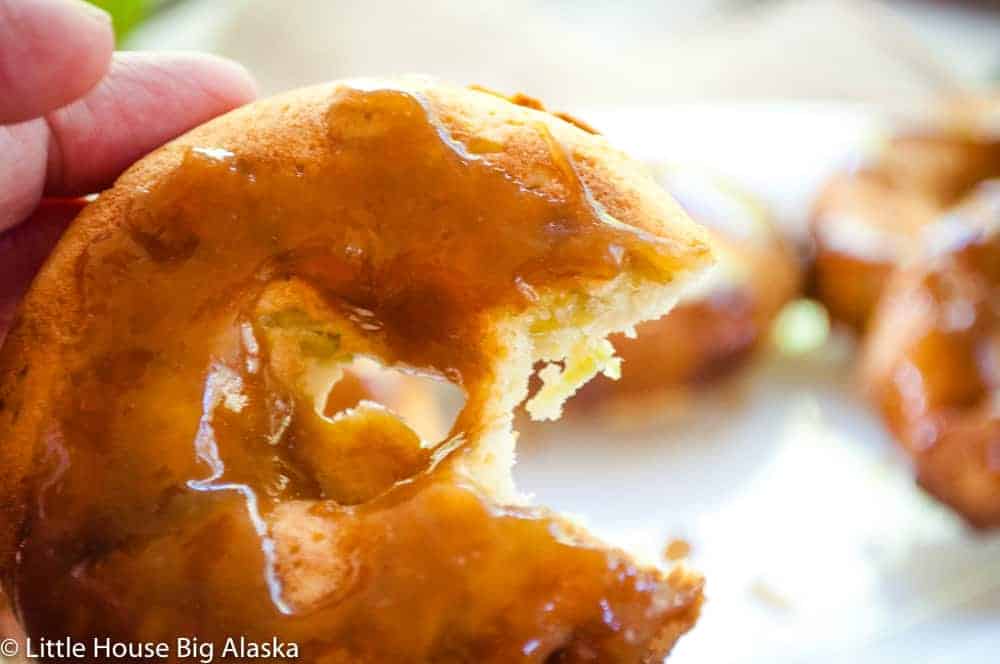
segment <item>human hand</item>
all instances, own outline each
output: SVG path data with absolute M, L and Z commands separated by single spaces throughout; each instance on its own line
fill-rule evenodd
M 206 55 L 189 53 L 113 53 L 114 39 L 109 15 L 80 0 L 0 0 L 0 344 L 9 326 L 17 303 L 60 235 L 84 203 L 75 198 L 102 190 L 139 157 L 192 127 L 254 98 L 255 86 L 247 71 L 233 62 Z

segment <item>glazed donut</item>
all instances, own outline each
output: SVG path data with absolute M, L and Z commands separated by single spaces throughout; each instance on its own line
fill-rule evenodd
M 825 305 L 834 319 L 857 331 L 864 329 L 890 272 L 905 255 L 918 231 L 956 203 L 982 180 L 1000 176 L 1000 132 L 990 134 L 985 126 L 986 108 L 978 108 L 979 124 L 974 124 L 970 112 L 960 115 L 955 111 L 939 114 L 937 128 L 899 135 L 890 139 L 873 162 L 834 177 L 819 195 L 812 214 L 811 232 L 815 249 L 813 284 L 817 296 Z
M 669 309 L 680 287 L 712 262 L 708 239 L 638 165 L 592 134 L 540 110 L 522 107 L 486 93 L 416 79 L 348 81 L 305 89 L 253 104 L 202 126 L 141 160 L 82 212 L 32 285 L 0 355 L 0 565 L 3 582 L 29 635 L 157 642 L 184 635 L 217 642 L 228 636 L 298 643 L 300 660 L 314 662 L 655 662 L 695 622 L 701 601 L 701 577 L 681 566 L 665 573 L 598 542 L 568 521 L 529 504 L 513 485 L 512 409 L 525 397 L 534 362 L 549 361 L 545 386 L 528 407 L 536 416 L 553 416 L 579 383 L 616 365 L 606 336 Z M 330 413 L 330 389 L 357 358 L 451 381 L 467 399 L 444 441 L 427 441 L 363 388 L 343 411 Z
M 866 385 L 890 428 L 914 462 L 920 485 L 979 527 L 1000 527 L 1000 180 L 980 185 L 968 199 L 922 231 L 916 254 L 892 275 L 872 319 L 863 354 L 863 373 Z
M 584 387 L 570 405 L 572 410 L 594 412 L 597 404 L 606 404 L 618 412 L 651 406 L 668 391 L 703 386 L 740 368 L 766 335 L 773 320 L 782 307 L 795 296 L 800 285 L 800 270 L 796 254 L 780 235 L 761 202 L 717 179 L 692 170 L 666 169 L 658 180 L 694 220 L 708 228 L 717 262 L 703 280 L 681 296 L 681 301 L 668 316 L 639 325 L 633 338 L 615 334 L 612 342 L 622 362 L 621 377 L 616 381 L 600 375 Z

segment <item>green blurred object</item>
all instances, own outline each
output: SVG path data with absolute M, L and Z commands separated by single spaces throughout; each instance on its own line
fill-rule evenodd
M 827 311 L 820 303 L 809 299 L 798 299 L 786 305 L 778 315 L 772 327 L 772 339 L 782 354 L 792 356 L 803 355 L 818 349 L 826 342 L 830 334 L 830 321 Z
M 107 11 L 112 17 L 117 42 L 120 46 L 126 41 L 128 36 L 143 20 L 149 16 L 152 4 L 155 4 L 150 0 L 88 0 L 93 4 Z

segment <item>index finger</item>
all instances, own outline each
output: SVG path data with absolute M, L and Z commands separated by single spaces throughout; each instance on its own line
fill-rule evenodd
M 109 67 L 114 46 L 114 39 L 110 18 L 105 12 L 80 0 L 0 0 L 0 124 L 11 124 L 40 116 L 79 98 L 99 82 Z

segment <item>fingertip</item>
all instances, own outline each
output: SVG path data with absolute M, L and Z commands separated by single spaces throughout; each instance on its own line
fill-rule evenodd
M 257 87 L 245 67 L 227 59 L 190 52 L 128 52 L 115 54 L 109 75 L 83 99 L 46 115 L 52 138 L 49 144 L 46 184 L 47 195 L 79 195 L 100 190 L 143 155 L 188 130 L 254 99 Z
M 254 77 L 244 65 L 236 61 L 212 54 L 202 54 L 198 56 L 204 61 L 207 75 L 206 83 L 217 98 L 222 102 L 233 107 L 237 107 L 256 99 L 259 93 L 258 85 Z
M 114 48 L 114 36 L 110 18 L 105 12 L 80 0 L 0 0 L 0 123 L 14 123 L 37 117 L 79 98 L 98 83 L 108 70 Z
M 247 69 L 240 63 L 214 54 L 184 51 L 158 51 L 154 52 L 132 52 L 116 54 L 115 59 L 122 62 L 128 68 L 147 72 L 151 69 L 157 69 L 171 80 L 185 88 L 185 94 L 190 94 L 194 88 L 212 101 L 214 106 L 222 111 L 238 107 L 255 99 L 258 92 L 256 81 Z
M 68 4 L 75 5 L 75 10 L 88 16 L 99 23 L 111 26 L 113 23 L 111 15 L 104 9 L 86 0 L 65 0 Z

